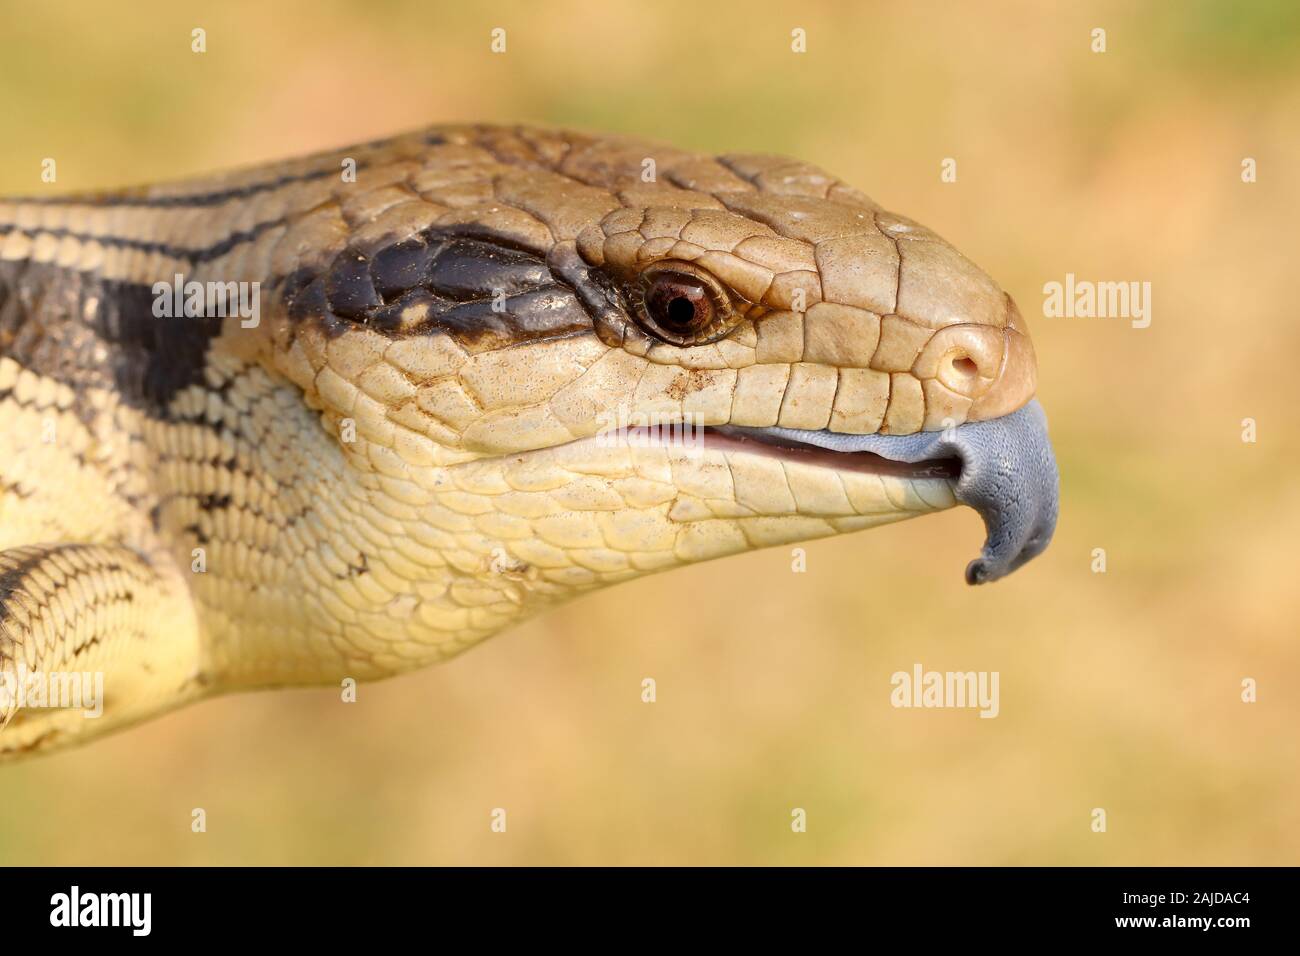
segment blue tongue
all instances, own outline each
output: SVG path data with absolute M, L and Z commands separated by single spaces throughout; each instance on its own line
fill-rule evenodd
M 771 428 L 770 432 L 790 439 L 839 451 L 868 451 L 896 461 L 911 463 L 931 459 L 956 457 L 962 461 L 961 473 L 954 489 L 957 500 L 975 509 L 985 521 L 987 537 L 981 554 L 966 567 L 966 580 L 970 585 L 999 580 L 1042 552 L 1051 541 L 1058 515 L 1059 475 L 1047 431 L 1046 416 L 1036 399 L 1015 412 L 993 420 L 969 423 L 940 431 L 898 436 L 882 435 L 856 435 Z

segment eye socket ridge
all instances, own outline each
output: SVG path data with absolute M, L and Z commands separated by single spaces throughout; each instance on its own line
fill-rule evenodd
M 736 316 L 729 293 L 716 278 L 690 263 L 672 260 L 661 260 L 646 267 L 638 276 L 635 315 L 638 323 L 646 332 L 667 343 L 679 346 L 704 345 L 724 337 L 735 324 Z

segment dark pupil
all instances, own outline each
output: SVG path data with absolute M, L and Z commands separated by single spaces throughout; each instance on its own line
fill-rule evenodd
M 710 322 L 711 312 L 706 290 L 692 282 L 672 277 L 660 277 L 651 288 L 647 304 L 651 317 L 664 331 L 677 336 L 690 337 Z
M 670 300 L 667 307 L 667 316 L 669 324 L 682 328 L 687 328 L 694 322 L 696 311 L 696 306 L 688 297 L 679 295 Z

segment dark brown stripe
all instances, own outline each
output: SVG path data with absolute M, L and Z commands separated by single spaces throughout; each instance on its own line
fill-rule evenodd
M 301 173 L 285 174 L 275 179 L 239 187 L 186 196 L 140 197 L 113 195 L 98 197 L 61 196 L 53 197 L 20 197 L 5 200 L 9 202 L 48 206 L 67 206 L 80 205 L 110 207 L 156 208 L 192 208 L 216 206 L 274 191 L 288 185 L 319 180 L 338 174 L 338 168 L 327 168 Z M 365 169 L 368 164 L 358 162 L 357 171 Z
M 7 225 L 0 225 L 0 239 L 15 232 L 33 240 L 43 234 L 52 236 L 58 239 L 73 238 L 81 242 L 95 242 L 116 248 L 134 249 L 149 253 L 159 253 L 195 264 L 202 264 L 227 254 L 239 245 L 256 240 L 259 236 L 268 230 L 287 223 L 287 216 L 259 223 L 251 229 L 234 233 L 212 246 L 197 248 L 173 246 L 168 244 L 109 235 L 101 236 L 76 232 L 66 229 L 30 229 Z
M 292 184 L 316 181 L 338 173 L 337 161 L 317 170 L 284 174 L 274 179 L 221 190 L 185 195 L 150 197 L 118 195 L 88 196 L 84 194 L 52 197 L 29 196 L 5 198 L 6 202 L 47 206 L 73 206 L 78 205 L 135 208 L 195 208 L 217 206 L 271 192 Z M 390 137 L 371 141 L 337 150 L 327 156 L 332 160 L 338 160 L 350 150 L 356 152 L 381 148 L 394 140 Z M 435 131 L 423 136 L 421 141 L 426 145 L 440 145 L 447 142 L 445 136 Z M 356 167 L 358 172 L 368 169 L 372 163 L 368 160 L 359 160 Z

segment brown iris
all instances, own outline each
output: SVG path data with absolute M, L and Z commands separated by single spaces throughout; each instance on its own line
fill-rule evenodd
M 640 277 L 642 295 L 639 319 L 646 331 L 671 344 L 682 346 L 703 344 L 720 338 L 730 329 L 732 317 L 730 303 L 725 291 L 713 277 L 685 263 L 661 263 L 646 269 Z

